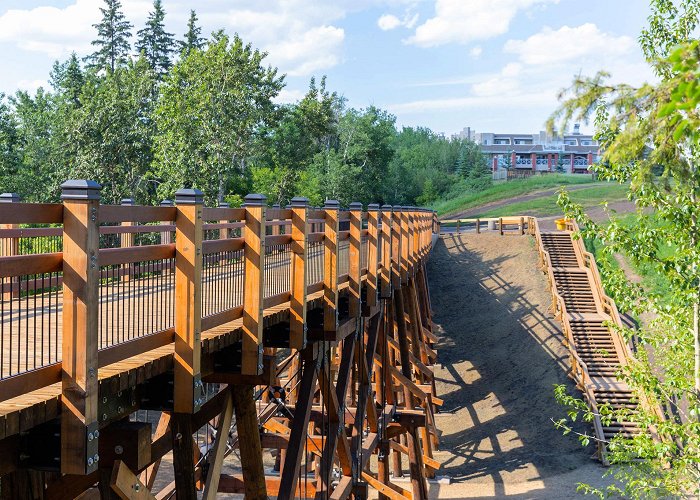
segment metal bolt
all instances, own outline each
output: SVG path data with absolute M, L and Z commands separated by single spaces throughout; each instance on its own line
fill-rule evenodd
M 90 432 L 87 437 L 88 441 L 92 441 L 94 438 L 94 436 L 92 432 Z
M 108 417 L 106 413 L 102 416 L 103 421 L 106 421 Z
M 118 408 L 118 413 L 122 413 L 123 411 L 123 409 L 120 405 Z
M 133 487 L 136 492 L 140 491 L 140 485 L 138 483 L 134 484 L 134 487 Z
M 97 463 L 99 460 L 99 455 L 96 453 L 93 458 L 95 463 Z
M 176 436 L 176 440 L 180 440 L 182 439 L 182 435 L 181 433 L 177 433 Z
M 90 378 L 94 378 L 95 376 L 95 370 L 94 368 L 90 368 L 88 372 Z
M 121 397 L 122 396 L 122 392 L 120 390 L 117 394 L 118 397 Z
M 103 404 L 106 404 L 107 402 L 107 398 L 105 395 L 102 400 Z
M 87 464 L 89 468 L 90 467 L 92 466 L 94 462 L 92 458 L 90 456 L 87 460 Z
M 94 437 L 97 438 L 99 437 L 99 430 L 95 430 L 94 433 Z
M 121 445 L 117 445 L 114 450 L 116 455 L 121 455 L 123 452 L 124 451 L 122 446 Z

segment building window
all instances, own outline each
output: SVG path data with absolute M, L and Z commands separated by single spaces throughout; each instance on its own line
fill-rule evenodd
M 568 145 L 573 145 L 573 146 L 577 145 L 577 141 L 575 139 L 571 139 L 569 140 L 565 140 L 565 144 Z

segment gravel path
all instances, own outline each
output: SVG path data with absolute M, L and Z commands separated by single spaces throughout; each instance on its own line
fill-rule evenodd
M 599 485 L 605 469 L 592 458 L 594 447 L 582 448 L 574 437 L 561 435 L 549 418 L 561 418 L 565 411 L 554 401 L 553 384 L 566 384 L 573 393 L 577 392 L 568 375 L 568 358 L 558 323 L 547 311 L 551 302 L 544 277 L 537 267 L 536 253 L 532 237 L 464 234 L 439 240 L 428 263 L 428 271 L 435 321 L 442 339 L 438 349 L 441 366 L 436 370 L 438 394 L 445 399 L 445 408 L 455 413 L 438 416 L 438 426 L 442 431 L 441 450 L 436 457 L 444 464 L 440 473 L 451 476 L 453 485 L 431 485 L 431 498 L 570 498 L 576 496 L 577 482 Z M 585 424 L 579 431 L 591 431 Z

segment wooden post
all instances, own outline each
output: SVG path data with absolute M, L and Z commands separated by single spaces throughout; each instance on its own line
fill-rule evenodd
M 161 244 L 168 244 L 172 243 L 172 235 L 171 231 L 165 230 L 160 233 Z M 173 200 L 165 199 L 161 201 L 160 206 L 165 207 L 170 207 L 174 206 Z M 170 225 L 174 221 L 161 221 L 160 224 L 163 225 Z
M 379 208 L 379 204 L 370 204 L 367 209 L 367 227 L 368 231 L 367 238 L 367 278 L 366 282 L 367 288 L 366 300 L 368 305 L 372 307 L 377 305 L 379 297 L 379 284 L 378 280 L 379 264 L 378 241 L 379 235 L 378 226 Z
M 254 387 L 250 385 L 235 385 L 231 387 L 233 398 L 233 406 L 235 411 L 237 432 L 239 441 L 239 448 L 246 499 L 257 500 L 267 499 L 266 485 L 257 409 L 254 396 Z
M 196 484 L 194 470 L 195 461 L 193 433 L 192 416 L 187 414 L 179 413 L 172 415 L 171 426 L 174 476 L 176 489 L 178 498 L 191 499 L 196 499 Z
M 391 299 L 392 271 L 392 233 L 393 209 L 391 205 L 383 205 L 381 212 L 381 219 L 382 223 L 381 232 L 381 265 L 380 282 L 381 298 L 386 299 Z
M 291 238 L 292 236 L 290 271 L 291 294 L 290 303 L 290 348 L 300 350 L 306 346 L 306 306 L 307 284 L 307 240 L 309 231 L 308 216 L 308 198 L 296 197 L 291 200 L 291 215 L 292 221 Z
M 245 197 L 246 218 L 244 232 L 245 284 L 243 302 L 243 326 L 242 359 L 241 366 L 243 375 L 257 375 L 262 373 L 262 341 L 265 255 L 266 207 L 266 197 L 261 194 L 250 194 Z
M 0 279 L 0 297 L 5 300 L 13 298 L 19 297 L 19 277 L 10 277 Z M 0 238 L 0 256 L 12 256 L 19 255 L 19 238 Z M 2 193 L 0 196 L 0 203 L 19 203 L 21 199 L 20 195 L 16 193 Z M 15 282 L 18 289 L 2 293 L 2 289 L 5 284 L 11 284 Z M 19 228 L 19 224 L 0 224 L 0 229 L 15 229 Z
M 134 233 L 126 232 L 128 233 L 122 233 L 118 235 L 119 241 L 119 247 L 126 248 L 134 246 Z M 133 266 L 132 264 L 123 264 L 121 271 L 121 281 L 129 281 L 131 278 Z M 135 204 L 133 199 L 129 198 L 125 198 L 121 200 L 120 206 L 134 206 Z M 134 222 L 126 221 L 120 224 L 121 227 L 130 227 L 134 226 Z
M 99 204 L 101 186 L 94 181 L 82 180 L 70 180 L 62 184 L 62 198 L 64 206 L 63 247 L 63 312 L 62 335 L 62 401 L 61 428 L 61 473 L 84 475 L 98 470 L 98 373 L 97 354 L 98 350 L 99 266 L 98 256 L 99 244 Z
M 337 266 L 338 252 L 338 243 L 337 239 L 339 230 L 339 202 L 335 200 L 327 200 L 324 206 L 325 216 L 324 261 L 324 276 L 323 280 L 324 288 L 324 319 L 323 324 L 325 333 L 332 333 L 336 332 L 338 325 L 338 270 Z
M 200 371 L 201 357 L 202 244 L 203 232 L 202 227 L 203 193 L 195 189 L 182 189 L 176 192 L 176 243 L 175 264 L 176 268 L 175 281 L 175 343 L 174 370 L 174 412 L 179 413 L 192 413 L 197 411 L 203 402 L 202 395 L 203 388 Z
M 221 229 L 219 232 L 219 239 L 228 239 L 230 236 L 229 232 L 231 231 L 228 229 Z M 227 202 L 219 202 L 218 205 L 219 208 L 230 208 L 230 204 Z M 222 220 L 218 222 L 221 224 L 225 224 L 229 222 L 228 220 Z
M 362 204 L 358 202 L 350 203 L 350 235 L 348 255 L 349 260 L 348 264 L 350 297 L 349 308 L 349 318 L 357 318 L 358 322 L 357 329 L 359 325 L 361 310 L 361 242 L 362 220 Z
M 318 374 L 318 367 L 319 359 L 314 344 L 309 344 L 300 354 L 302 365 L 298 393 L 303 396 L 298 399 L 295 408 L 286 456 L 280 479 L 280 486 L 277 498 L 281 500 L 285 500 L 293 498 L 296 490 L 296 486 L 305 446 L 305 440 L 308 433 L 308 426 Z

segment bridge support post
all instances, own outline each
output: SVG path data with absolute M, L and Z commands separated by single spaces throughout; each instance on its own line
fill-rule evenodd
M 244 249 L 245 269 L 243 307 L 243 331 L 241 371 L 243 375 L 258 375 L 262 373 L 262 348 L 264 285 L 265 252 L 266 214 L 266 197 L 261 194 L 249 194 L 245 198 L 246 217 L 244 231 Z
M 63 294 L 62 359 L 61 467 L 61 473 L 84 475 L 97 470 L 99 460 L 97 443 L 99 434 L 97 421 L 98 401 L 98 317 L 99 299 L 98 295 L 99 279 L 99 204 L 101 186 L 94 181 L 72 180 L 62 184 L 62 198 L 64 206 L 63 228 Z
M 306 324 L 307 264 L 308 234 L 308 198 L 296 197 L 291 200 L 291 216 L 292 222 L 291 235 L 292 239 L 290 269 L 290 348 L 300 350 L 306 346 Z
M 203 402 L 203 385 L 201 381 L 201 310 L 202 288 L 202 244 L 203 232 L 202 227 L 203 195 L 201 191 L 194 189 L 180 189 L 176 194 L 177 211 L 176 215 L 175 292 L 175 345 L 174 368 L 174 412 L 190 414 L 198 411 Z

